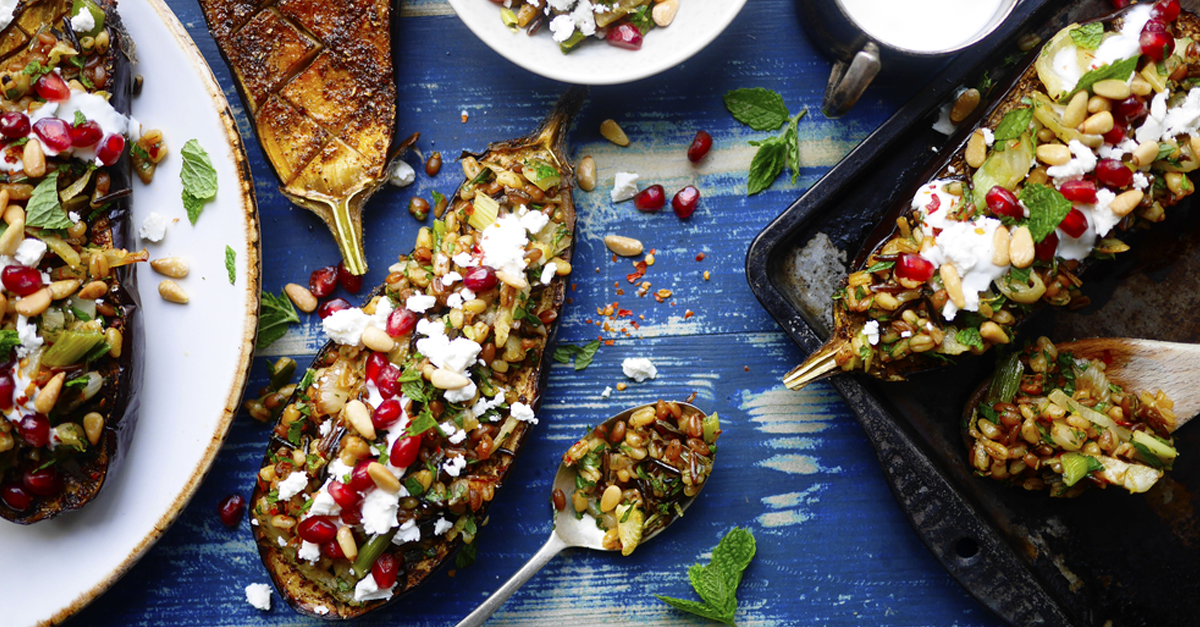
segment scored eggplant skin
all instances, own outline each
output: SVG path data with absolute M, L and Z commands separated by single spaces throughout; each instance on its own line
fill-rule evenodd
M 257 523 L 252 526 L 262 560 L 282 598 L 298 613 L 329 620 L 352 619 L 384 606 L 413 591 L 449 559 L 464 542 L 460 533 L 449 541 L 446 534 L 427 541 L 423 535 L 420 551 L 389 548 L 400 559 L 399 582 L 391 599 L 347 604 L 312 581 L 297 560 L 295 548 L 282 548 L 267 528 L 272 516 L 256 511 L 264 501 L 266 484 L 259 476 L 251 500 L 251 515 Z M 551 113 L 533 133 L 523 137 L 489 145 L 486 151 L 477 155 L 463 154 L 484 163 L 507 165 L 529 155 L 548 155 L 557 165 L 562 177 L 559 194 L 563 216 L 561 223 L 573 238 L 575 213 L 571 191 L 575 179 L 566 153 L 566 134 L 587 93 L 585 88 L 572 88 L 560 100 Z M 508 397 L 538 409 L 549 373 L 550 351 L 545 350 L 553 343 L 569 275 L 555 276 L 549 285 L 539 291 L 537 305 L 530 304 L 525 311 L 552 314 L 554 318 L 545 324 L 546 332 L 529 351 L 532 356 L 507 374 Z M 516 421 L 516 428 L 490 456 L 472 465 L 471 479 L 486 480 L 492 489 L 500 488 L 529 431 L 529 423 Z M 340 365 L 347 366 L 354 381 L 350 399 L 366 398 L 364 372 L 367 350 L 347 358 L 344 347 L 330 341 L 317 353 L 312 364 L 317 382 Z M 345 427 L 334 427 L 327 435 L 308 441 L 308 452 L 331 458 L 337 454 L 339 443 L 347 433 Z M 296 445 L 280 435 L 287 432 L 285 408 L 264 454 L 263 470 L 276 465 L 275 453 L 280 447 L 291 448 Z M 471 205 L 461 194 L 469 179 L 457 189 L 448 212 L 462 212 Z M 479 509 L 470 511 L 480 522 L 486 518 L 490 501 L 485 500 Z M 380 286 L 366 299 L 368 303 L 385 292 L 386 286 Z M 432 526 L 432 518 L 421 522 L 423 529 Z M 569 261 L 572 244 L 562 254 Z M 306 391 L 298 387 L 296 396 Z M 434 315 L 444 312 L 435 308 Z M 468 229 L 464 218 L 462 229 Z M 296 403 L 295 395 L 288 404 Z
M 283 0 L 273 3 L 250 0 L 200 0 L 211 33 L 234 74 L 263 149 L 282 183 L 281 192 L 290 200 L 321 216 L 336 237 L 348 269 L 356 275 L 367 271 L 362 249 L 361 209 L 364 203 L 387 179 L 395 126 L 396 91 L 393 79 L 390 30 L 393 20 L 390 1 L 341 2 L 322 0 Z
M 102 435 L 94 449 L 58 464 L 63 485 L 60 493 L 52 497 L 39 497 L 28 511 L 16 512 L 0 503 L 0 517 L 19 524 L 36 523 L 82 507 L 96 497 L 109 475 L 119 467 L 131 443 L 140 405 L 140 383 L 144 366 L 144 334 L 134 263 L 114 269 L 115 279 L 105 300 L 115 306 L 122 330 L 121 356 L 97 368 L 105 380 L 100 392 L 86 406 L 75 412 L 98 411 L 106 417 Z M 14 10 L 14 21 L 0 33 L 0 68 L 21 58 L 32 38 L 41 30 L 52 27 L 62 32 L 72 6 L 71 0 L 36 0 L 22 3 Z M 106 169 L 111 179 L 110 210 L 89 225 L 89 238 L 93 245 L 125 250 L 134 244 L 130 201 L 132 192 L 130 159 L 127 152 L 116 164 Z M 119 17 L 115 0 L 96 2 L 105 10 L 105 26 L 111 41 L 105 65 L 109 81 L 110 103 L 117 112 L 130 115 L 133 90 L 131 67 L 132 42 Z

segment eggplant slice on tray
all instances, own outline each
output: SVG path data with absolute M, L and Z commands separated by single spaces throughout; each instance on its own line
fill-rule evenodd
M 548 373 L 548 351 L 564 301 L 574 237 L 573 169 L 566 156 L 566 134 L 586 95 L 585 88 L 568 90 L 542 124 L 529 136 L 490 145 L 482 155 L 463 154 L 464 180 L 441 217 L 420 230 L 414 251 L 392 266 L 389 282 L 373 291 L 363 307 L 336 312 L 322 322 L 332 340 L 322 348 L 275 425 L 251 500 L 252 525 L 262 559 L 282 597 L 300 613 L 334 619 L 354 619 L 416 589 L 461 546 L 472 542 L 536 417 Z

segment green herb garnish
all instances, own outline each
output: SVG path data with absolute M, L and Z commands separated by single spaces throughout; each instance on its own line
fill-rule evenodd
M 994 133 L 994 137 L 997 142 L 1001 142 L 1013 139 L 1018 139 L 1028 129 L 1034 114 L 1034 109 L 1030 107 L 1025 107 L 1012 110 L 1007 113 L 997 126 Z
M 56 171 L 47 175 L 34 189 L 26 207 L 26 226 L 48 229 L 65 229 L 71 227 L 73 223 L 60 204 L 57 186 L 58 172 Z
M 714 550 L 712 559 L 708 565 L 696 564 L 689 568 L 688 574 L 691 585 L 703 601 L 699 602 L 656 595 L 658 599 L 675 608 L 733 626 L 737 607 L 736 593 L 744 571 L 755 554 L 756 544 L 753 536 L 749 530 L 736 527 L 729 531 Z
M 195 139 L 191 139 L 182 147 L 181 154 L 183 162 L 180 176 L 183 184 L 182 200 L 191 223 L 195 224 L 203 208 L 204 203 L 215 198 L 217 191 L 217 174 L 208 155 Z
M 574 366 L 575 370 L 583 370 L 591 364 L 600 346 L 600 340 L 594 340 L 583 347 L 567 344 L 561 345 L 554 350 L 553 358 L 560 363 L 565 364 L 569 363 L 572 357 L 576 358 Z
M 1069 33 L 1076 46 L 1082 48 L 1089 50 L 1094 50 L 1098 48 L 1104 35 L 1103 25 L 1097 21 L 1071 30 Z
M 737 120 L 757 131 L 776 130 L 789 120 L 790 115 L 781 95 L 773 91 L 763 88 L 745 88 L 731 91 L 725 94 L 724 99 L 725 106 Z
M 275 295 L 269 292 L 262 292 L 261 303 L 256 346 L 260 351 L 285 335 L 289 324 L 300 322 L 297 312 L 285 294 Z
M 236 282 L 236 252 L 228 245 L 225 246 L 225 266 L 227 270 L 229 282 L 233 286 Z
M 1030 213 L 1028 225 L 1035 243 L 1039 243 L 1052 233 L 1072 209 L 1072 204 L 1057 190 L 1050 186 L 1039 184 L 1031 184 L 1024 187 L 1020 194 L 1020 200 L 1028 208 Z

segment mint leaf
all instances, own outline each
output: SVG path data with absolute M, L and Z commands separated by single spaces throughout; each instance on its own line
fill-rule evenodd
M 756 552 L 756 543 L 754 537 L 748 529 L 736 527 L 729 531 L 714 550 L 711 566 L 718 565 L 726 577 L 726 585 L 732 595 L 740 583 L 742 573 L 749 564 Z
M 866 271 L 869 273 L 873 273 L 893 268 L 896 262 L 892 261 L 882 261 L 872 264 Z
M 773 91 L 762 88 L 744 88 L 727 92 L 723 99 L 725 105 L 732 115 L 739 121 L 758 131 L 776 130 L 788 121 L 789 113 L 781 95 Z
M 578 354 L 580 350 L 578 346 L 567 344 L 557 346 L 553 354 L 553 358 L 561 364 L 566 364 L 570 363 L 572 357 Z
M 688 573 L 691 585 L 704 602 L 725 615 L 733 616 L 736 609 L 736 600 L 731 592 L 726 586 L 726 580 L 720 568 L 710 563 L 707 567 L 697 564 L 690 567 Z M 734 601 L 731 608 L 730 601 Z
M 735 627 L 732 615 L 727 615 L 707 604 L 700 602 L 669 597 L 659 595 L 655 595 L 657 599 L 677 609 L 729 625 Z
M 1069 33 L 1076 46 L 1090 50 L 1094 50 L 1098 48 L 1104 35 L 1103 25 L 1097 21 L 1072 30 Z
M 215 197 L 217 190 L 217 174 L 207 153 L 199 144 L 195 138 L 187 141 L 181 150 L 181 154 L 183 162 L 180 176 L 183 183 L 185 193 L 190 195 L 199 200 L 209 200 Z
M 432 415 L 431 411 L 426 407 L 413 419 L 411 424 L 407 427 L 407 435 L 413 437 L 421 435 L 431 429 L 435 429 L 438 425 L 436 420 Z
M 262 292 L 256 348 L 262 350 L 285 335 L 289 324 L 301 322 L 291 302 L 286 295 L 281 293 L 278 297 L 269 292 Z
M 795 184 L 798 178 L 800 165 L 799 158 L 798 121 L 807 114 L 807 108 L 791 119 L 787 131 L 785 131 L 784 142 L 787 148 L 787 163 L 792 172 L 792 183 Z
M 963 345 L 981 350 L 985 348 L 980 332 L 977 328 L 972 327 L 960 330 L 956 333 L 955 338 L 958 343 Z
M 50 229 L 68 229 L 73 224 L 68 215 L 61 207 L 57 187 L 58 171 L 49 174 L 36 186 L 26 206 L 26 226 Z
M 182 193 L 182 200 L 190 222 L 195 225 L 199 216 L 203 209 L 204 201 L 195 197 L 185 190 Z
M 77 127 L 83 126 L 88 121 L 85 115 L 80 111 L 76 110 L 74 114 L 74 118 L 73 125 Z
M 1136 69 L 1140 55 L 1136 55 L 1132 58 L 1115 62 L 1087 72 L 1082 76 L 1076 85 L 1075 89 L 1067 93 L 1059 99 L 1060 103 L 1067 100 L 1079 91 L 1089 91 L 1096 82 L 1109 79 L 1127 80 Z
M 1055 230 L 1072 208 L 1072 204 L 1057 190 L 1050 186 L 1039 184 L 1034 184 L 1023 187 L 1020 196 L 1020 201 L 1028 208 L 1030 215 L 1028 224 L 1035 243 L 1039 243 Z
M 233 285 L 236 283 L 236 268 L 235 264 L 236 258 L 236 253 L 228 244 L 225 248 L 225 266 L 227 270 L 230 284 Z
M 1028 129 L 1034 114 L 1034 109 L 1030 107 L 1026 107 L 1009 111 L 1000 122 L 995 129 L 994 135 L 995 141 L 1000 142 L 1020 138 L 1023 133 Z
M 1162 160 L 1167 158 L 1178 149 L 1177 147 L 1168 142 L 1165 141 L 1160 144 L 1158 152 L 1155 158 L 1155 161 Z
M 583 370 L 591 364 L 595 355 L 601 344 L 599 340 L 594 340 L 577 351 L 574 367 L 576 371 Z
M 751 163 L 748 176 L 747 189 L 747 195 L 754 195 L 768 188 L 782 171 L 787 161 L 788 147 L 783 139 L 778 137 L 758 142 L 749 142 L 759 147 Z
M 652 18 L 651 8 L 649 4 L 639 7 L 628 14 L 629 22 L 634 26 L 644 35 L 654 28 L 655 24 Z
M 21 344 L 17 330 L 0 330 L 0 356 L 8 355 L 13 349 Z

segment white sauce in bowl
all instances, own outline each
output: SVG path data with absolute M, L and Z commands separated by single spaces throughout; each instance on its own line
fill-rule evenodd
M 929 53 L 953 50 L 968 44 L 996 25 L 1007 12 L 1010 2 L 1006 0 L 837 0 L 846 15 L 876 41 L 901 49 Z

